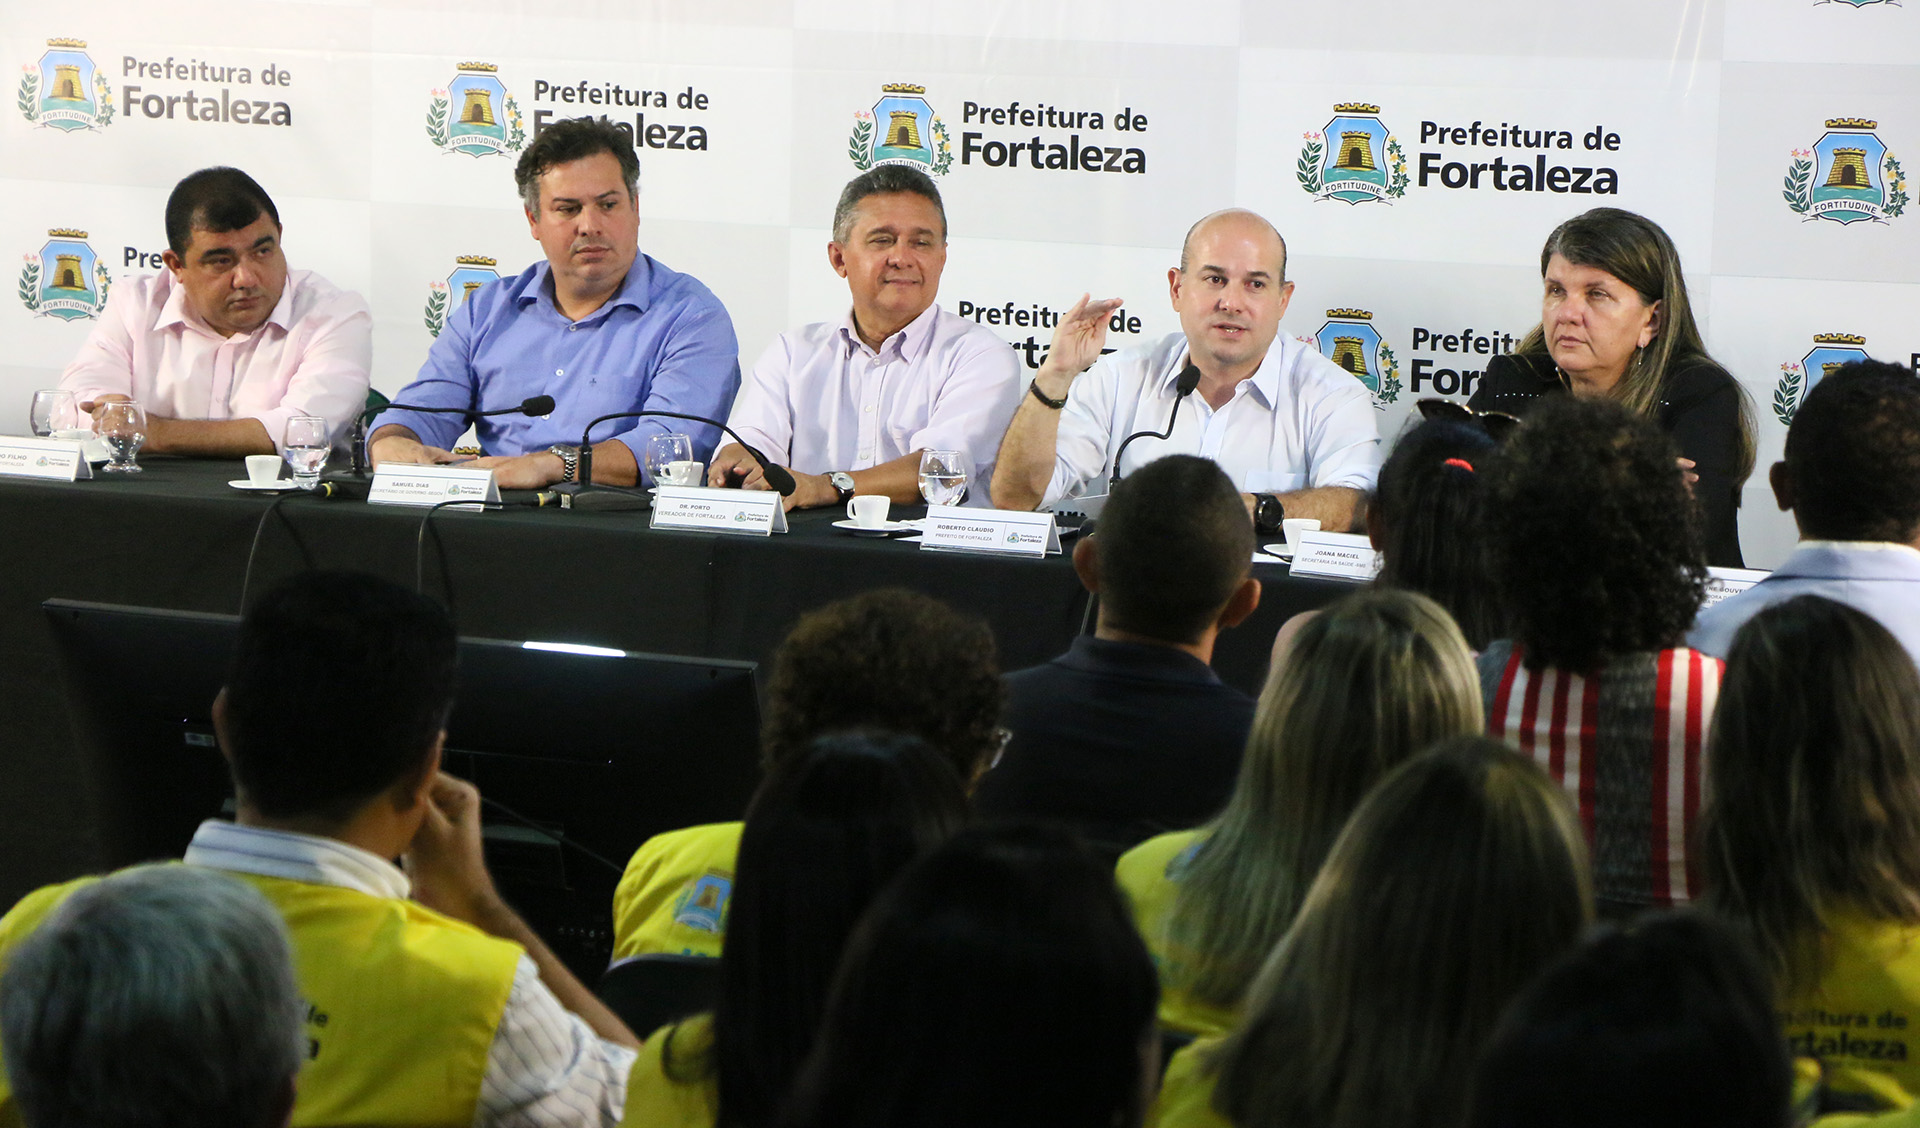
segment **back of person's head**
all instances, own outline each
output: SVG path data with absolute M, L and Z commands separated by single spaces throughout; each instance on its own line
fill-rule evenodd
M 783 1125 L 801 1128 L 1136 1128 L 1143 1114 L 1143 1073 L 1159 991 L 1153 967 L 1113 881 L 1112 870 L 1064 832 L 1048 828 L 1004 825 L 963 832 L 909 868 L 874 906 L 846 952 L 815 1050 L 802 1074 Z
M 603 117 L 583 116 L 555 121 L 540 127 L 515 164 L 515 183 L 527 214 L 537 218 L 540 213 L 540 177 L 552 168 L 605 153 L 613 157 L 619 166 L 631 202 L 637 206 L 639 165 L 631 133 Z
M 179 181 L 170 193 L 164 212 L 164 227 L 169 246 L 176 256 L 186 256 L 194 229 L 222 233 L 239 230 L 253 224 L 264 212 L 278 227 L 280 218 L 274 203 L 263 188 L 250 176 L 237 168 L 217 166 L 196 171 Z
M 1825 914 L 1843 906 L 1876 918 L 1920 923 L 1920 674 L 1904 649 L 1882 625 L 1850 606 L 1805 594 L 1769 607 L 1744 624 L 1732 643 L 1711 729 L 1700 851 L 1707 902 L 1744 929 L 1783 992 L 1811 986 L 1824 965 Z
M 1920 381 L 1910 369 L 1885 362 L 1856 360 L 1824 378 L 1810 390 L 1794 414 L 1785 444 L 1785 471 L 1792 487 L 1795 517 L 1804 536 L 1819 539 L 1911 543 L 1920 537 Z
M 1493 597 L 1485 537 L 1481 532 L 1486 474 L 1497 454 L 1498 444 L 1482 427 L 1461 420 L 1426 420 L 1401 435 L 1381 469 L 1368 514 L 1368 529 L 1384 561 L 1376 583 L 1428 595 L 1450 612 L 1471 647 L 1481 648 L 1502 633 L 1497 600 Z
M 287 1122 L 307 1046 L 287 935 L 279 916 L 258 892 L 235 879 L 207 870 L 172 864 L 129 869 L 77 890 L 17 947 L 0 981 L 0 1046 L 19 1111 L 27 1128 L 170 1128 L 188 1124 L 224 1128 L 277 1128 Z
M 1311 1124 L 1323 1128 L 1414 1128 L 1455 1123 L 1465 1108 L 1472 1066 L 1504 1007 L 1535 973 L 1575 942 L 1592 917 L 1593 903 L 1583 833 L 1567 797 L 1531 762 L 1486 737 L 1460 737 L 1399 767 L 1366 798 L 1340 836 L 1292 928 L 1279 942 L 1249 996 L 1244 1020 L 1211 1059 L 1219 1071 L 1213 1106 L 1238 1125 Z
M 1444 610 L 1423 595 L 1390 589 L 1369 589 L 1344 597 L 1308 621 L 1261 694 L 1236 786 L 1221 817 L 1182 875 L 1169 928 L 1185 958 L 1163 972 L 1196 998 L 1224 1008 L 1237 1004 L 1278 938 L 1289 927 L 1337 836 L 1360 801 L 1384 775 L 1439 740 L 1483 731 L 1483 705 L 1473 661 L 1459 630 Z
M 1136 635 L 1167 642 L 1193 643 L 1211 626 L 1248 573 L 1255 540 L 1252 522 L 1232 481 L 1213 460 L 1187 455 L 1175 455 L 1155 460 L 1122 480 L 1113 490 L 1091 542 L 1096 553 L 1103 624 Z
M 898 588 L 875 590 L 827 605 L 802 617 L 774 655 L 762 735 L 763 753 L 769 765 L 789 755 L 823 732 L 866 727 L 918 736 L 947 756 L 963 779 L 971 782 L 994 750 L 1003 697 L 994 639 L 986 623 L 922 594 Z
M 452 706 L 456 677 L 456 634 L 448 613 L 431 600 L 374 576 L 339 571 L 302 574 L 266 594 L 244 615 L 224 693 L 222 737 L 241 800 L 268 817 L 315 816 L 343 821 L 378 794 L 421 775 Z
M 1614 657 L 1677 646 L 1693 622 L 1704 593 L 1705 569 L 1700 515 L 1677 464 L 1678 449 L 1653 425 L 1613 403 L 1567 395 L 1543 400 L 1508 438 L 1488 480 L 1486 527 L 1495 583 L 1509 621 L 1529 663 L 1587 673 Z
M 936 184 L 926 173 L 907 165 L 889 164 L 879 166 L 857 175 L 846 184 L 838 199 L 832 221 L 833 241 L 844 245 L 850 241 L 855 213 L 861 202 L 872 196 L 907 193 L 921 196 L 931 203 L 940 217 L 942 239 L 947 235 L 947 219 L 941 194 Z
M 1700 912 L 1673 912 L 1644 918 L 1624 930 L 1603 930 L 1556 962 L 1515 1000 L 1493 1035 L 1478 1070 L 1468 1128 L 1681 1128 L 1718 1124 L 1755 1128 L 1786 1128 L 1791 1121 L 1791 1073 L 1769 983 L 1746 945 L 1727 926 Z
M 826 735 L 774 766 L 749 806 L 739 850 L 722 964 L 722 985 L 712 1054 L 676 1055 L 671 1040 L 666 1053 L 668 1068 L 684 1078 L 714 1077 L 717 1082 L 718 1123 L 735 1127 L 768 1125 L 812 1041 L 842 949 L 864 910 L 899 869 L 958 830 L 969 815 L 964 783 L 944 758 L 918 738 L 871 732 Z

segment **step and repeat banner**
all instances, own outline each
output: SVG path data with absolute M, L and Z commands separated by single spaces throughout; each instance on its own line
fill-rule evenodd
M 1497 0 L 1185 5 L 1157 0 L 658 0 L 583 0 L 555 9 L 502 0 L 274 2 L 92 0 L 88 5 L 8 4 L 0 13 L 0 56 L 14 85 L 0 122 L 0 242 L 16 272 L 0 303 L 0 431 L 24 431 L 31 390 L 53 383 L 119 280 L 161 269 L 163 203 L 178 177 L 211 163 L 243 166 L 277 199 L 289 261 L 366 294 L 376 315 L 374 385 L 390 394 L 409 381 L 452 308 L 480 283 L 521 270 L 538 256 L 512 187 L 513 162 L 541 127 L 564 116 L 603 115 L 631 132 L 641 156 L 642 249 L 707 283 L 730 308 L 748 365 L 782 328 L 843 313 L 847 294 L 824 254 L 833 204 L 846 179 L 881 162 L 914 164 L 941 182 L 953 232 L 941 303 L 990 327 L 1036 369 L 1060 314 L 1084 293 L 1127 298 L 1108 341 L 1122 347 L 1176 329 L 1165 278 L 1186 227 L 1205 212 L 1237 204 L 1268 215 L 1289 239 L 1295 295 L 1281 330 L 1312 341 L 1369 387 L 1389 437 L 1423 396 L 1467 397 L 1492 356 L 1511 350 L 1539 317 L 1539 246 L 1556 223 L 1595 205 L 1647 213 L 1676 238 L 1711 350 L 1747 387 L 1758 428 L 1762 472 L 1749 484 L 1741 527 L 1750 563 L 1776 564 L 1794 537 L 1763 481 L 1798 402 L 1829 367 L 1857 356 L 1920 362 L 1920 228 L 1905 160 L 1920 157 L 1920 5 L 1880 0 L 1618 0 L 1603 11 Z

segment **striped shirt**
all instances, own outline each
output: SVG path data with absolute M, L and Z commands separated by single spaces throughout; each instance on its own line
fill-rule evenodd
M 1701 803 L 1706 737 L 1724 665 L 1720 660 L 1685 647 L 1616 658 L 1598 672 L 1582 675 L 1551 667 L 1527 669 L 1520 646 L 1506 640 L 1490 644 L 1478 661 L 1489 734 L 1535 760 L 1574 799 L 1591 848 L 1596 895 L 1604 904 L 1669 906 L 1690 902 L 1699 892 L 1689 845 Z

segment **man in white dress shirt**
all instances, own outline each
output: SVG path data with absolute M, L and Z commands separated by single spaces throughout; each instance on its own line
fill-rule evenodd
M 1285 279 L 1286 244 L 1272 224 L 1250 211 L 1231 209 L 1204 217 L 1187 234 L 1179 266 L 1168 270 L 1170 298 L 1183 329 L 1154 343 L 1101 358 L 1108 320 L 1122 300 L 1079 301 L 1057 326 L 1049 352 L 1006 432 L 991 485 L 995 505 L 1020 510 L 1104 491 L 1120 445 L 1131 433 L 1165 431 L 1176 401 L 1183 404 L 1168 439 L 1140 438 L 1127 447 L 1118 470 L 1122 475 L 1156 458 L 1180 452 L 1214 459 L 1230 475 L 1262 533 L 1278 532 L 1281 518 L 1317 518 L 1324 530 L 1354 530 L 1377 475 L 1381 455 L 1374 409 L 1365 386 L 1304 342 L 1277 334 L 1295 284 Z M 1180 402 L 1176 385 L 1190 363 L 1198 372 L 1196 392 Z
M 864 173 L 845 186 L 836 209 L 827 261 L 848 282 L 853 304 L 845 317 L 781 333 L 743 381 L 728 422 L 747 442 L 792 471 L 796 484 L 786 508 L 842 505 L 855 494 L 884 494 L 897 503 L 918 502 L 918 465 L 925 449 L 968 452 L 975 466 L 974 497 L 982 497 L 997 442 L 1014 410 L 1020 390 L 1018 362 L 1010 347 L 985 327 L 942 310 L 935 301 L 947 250 L 947 222 L 938 190 L 928 176 L 909 167 L 889 165 Z M 759 467 L 737 442 L 720 447 L 709 470 L 709 484 L 767 488 Z
M 371 358 L 371 317 L 364 299 L 309 271 L 288 271 L 278 211 L 262 187 L 238 168 L 215 167 L 194 172 L 175 185 L 165 209 L 166 272 L 119 281 L 82 349 L 64 371 L 59 386 L 74 393 L 80 410 L 96 414 L 107 402 L 135 400 L 147 410 L 145 450 L 154 453 L 225 457 L 275 453 L 284 443 L 286 420 L 299 415 L 323 416 L 336 437 L 366 404 Z

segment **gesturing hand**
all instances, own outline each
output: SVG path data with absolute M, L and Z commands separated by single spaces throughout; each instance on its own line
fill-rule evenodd
M 1107 333 L 1109 316 L 1123 305 L 1124 299 L 1116 298 L 1091 301 L 1090 295 L 1085 294 L 1061 319 L 1054 332 L 1045 366 L 1070 375 L 1084 371 L 1099 359 Z

